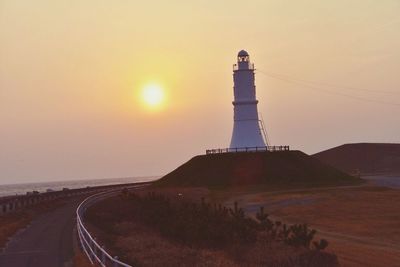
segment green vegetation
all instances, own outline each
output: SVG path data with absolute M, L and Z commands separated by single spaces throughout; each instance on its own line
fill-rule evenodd
M 235 203 L 233 208 L 229 208 L 214 204 L 206 203 L 203 198 L 200 204 L 184 201 L 173 201 L 161 194 L 151 192 L 142 197 L 135 194 L 125 194 L 125 198 L 129 199 L 134 204 L 131 211 L 136 220 L 142 223 L 152 227 L 167 237 L 183 243 L 187 245 L 196 245 L 208 247 L 222 247 L 232 243 L 254 243 L 257 239 L 258 232 L 265 232 L 267 237 L 276 241 L 281 241 L 288 245 L 296 247 L 303 247 L 309 249 L 316 231 L 308 228 L 307 224 L 297 224 L 289 226 L 278 221 L 274 222 L 270 220 L 262 207 L 256 216 L 257 220 L 245 216 L 244 211 Z M 326 241 L 321 241 L 315 247 L 321 250 L 327 247 Z
M 351 176 L 299 151 L 282 151 L 280 152 L 235 153 L 216 154 L 197 156 L 162 178 L 155 183 L 156 186 L 201 186 L 221 188 L 242 185 L 265 185 L 284 188 L 291 187 L 310 187 L 327 186 L 350 185 L 359 184 L 363 182 L 361 179 Z

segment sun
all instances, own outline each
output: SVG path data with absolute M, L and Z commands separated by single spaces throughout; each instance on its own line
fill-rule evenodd
M 165 93 L 163 87 L 158 84 L 152 83 L 144 86 L 142 90 L 142 99 L 144 103 L 148 106 L 153 108 L 158 107 L 162 105 L 165 99 Z

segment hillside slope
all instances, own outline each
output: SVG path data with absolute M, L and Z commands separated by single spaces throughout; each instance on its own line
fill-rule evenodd
M 400 144 L 370 143 L 359 143 L 355 144 L 347 144 L 330 149 L 313 155 L 317 159 L 341 170 L 347 173 L 353 173 L 359 171 L 362 175 L 373 174 L 400 174 Z
M 184 186 L 198 186 L 221 187 L 241 185 L 266 184 L 270 185 L 285 186 L 295 185 L 304 186 L 324 186 L 354 184 L 361 183 L 361 180 L 348 175 L 313 158 L 299 151 L 283 151 L 279 152 L 237 153 L 216 154 L 196 156 L 175 170 L 160 179 L 156 184 L 161 185 Z

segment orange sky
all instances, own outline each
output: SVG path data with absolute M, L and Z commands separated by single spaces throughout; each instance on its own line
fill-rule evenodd
M 253 1 L 249 5 L 242 1 L 125 1 L 36 1 L 2 0 L 0 7 L 0 183 L 165 174 L 194 155 L 204 153 L 205 149 L 228 146 L 232 128 L 232 65 L 239 50 L 246 49 L 259 72 L 256 77 L 259 111 L 263 115 L 271 141 L 278 145 L 283 144 L 311 153 L 348 142 L 400 142 L 400 76 L 400 2 L 396 0 L 291 1 L 287 0 Z M 144 108 L 138 97 L 140 89 L 149 82 L 159 83 L 165 88 L 168 98 L 161 110 L 153 111 Z M 292 79 L 299 79 L 321 83 L 306 86 Z M 280 73 L 279 79 L 261 73 Z

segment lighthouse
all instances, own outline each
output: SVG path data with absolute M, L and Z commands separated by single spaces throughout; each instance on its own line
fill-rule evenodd
M 256 98 L 256 93 L 254 65 L 250 61 L 249 55 L 245 50 L 241 50 L 238 54 L 237 59 L 237 64 L 234 64 L 233 68 L 234 94 L 234 100 L 232 103 L 234 107 L 234 122 L 232 136 L 230 145 L 230 149 L 247 148 L 257 148 L 266 147 L 266 143 L 263 137 L 263 133 L 260 124 L 257 108 L 258 101 Z

